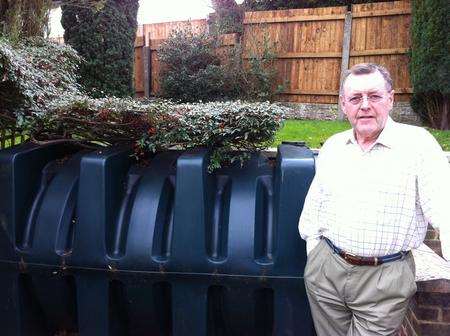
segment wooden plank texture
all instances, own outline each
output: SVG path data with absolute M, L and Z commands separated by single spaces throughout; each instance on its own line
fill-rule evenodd
M 142 61 L 143 71 L 144 76 L 143 77 L 144 96 L 148 97 L 150 96 L 151 86 L 151 51 L 149 47 L 145 46 L 144 46 L 142 51 L 143 59 Z
M 201 20 L 180 21 L 166 22 L 160 23 L 144 24 L 142 27 L 143 35 L 146 36 L 147 44 L 150 40 L 157 39 L 164 39 L 168 38 L 173 30 L 180 29 L 185 29 L 189 28 L 196 32 L 205 31 L 207 28 L 207 19 L 199 19 Z
M 396 10 L 387 10 L 371 11 L 354 13 L 354 17 L 356 18 L 361 17 L 372 17 L 385 16 L 406 15 L 410 15 L 412 10 L 408 9 L 398 9 Z
M 333 14 L 331 15 L 321 15 L 299 16 L 284 17 L 262 18 L 254 18 L 248 17 L 244 18 L 244 24 L 252 24 L 273 23 L 279 23 L 296 22 L 319 21 L 337 20 L 338 19 L 342 20 L 346 18 L 344 14 Z
M 350 48 L 351 35 L 352 25 L 352 13 L 347 11 L 345 18 L 344 28 L 343 41 L 342 56 L 340 74 L 340 81 L 341 83 L 349 66 Z M 338 104 L 338 114 L 340 119 L 343 120 L 345 116 L 340 104 Z
M 365 50 L 360 50 L 352 51 L 350 52 L 350 56 L 363 56 L 384 55 L 392 55 L 403 54 L 407 54 L 409 50 L 408 48 L 395 48 L 391 49 L 385 49 Z
M 367 62 L 379 63 L 390 71 L 394 80 L 397 100 L 408 101 L 412 93 L 409 75 L 407 54 L 411 46 L 409 30 L 411 23 L 411 7 L 410 0 L 352 5 L 351 12 L 352 16 L 348 52 L 348 67 L 344 63 L 342 57 L 346 58 L 344 34 L 346 6 L 252 12 L 245 13 L 243 33 L 240 38 L 236 35 L 221 36 L 221 47 L 216 51 L 221 59 L 225 59 L 227 53 L 239 40 L 242 44 L 242 55 L 244 63 L 248 63 L 249 58 L 260 56 L 266 48 L 275 53 L 274 66 L 277 70 L 276 85 L 283 85 L 285 93 L 278 95 L 277 99 L 284 101 L 318 103 L 337 103 L 341 70 L 358 63 Z M 160 93 L 159 74 L 161 66 L 157 56 L 157 51 L 162 42 L 168 38 L 173 29 L 191 28 L 195 31 L 204 31 L 207 27 L 206 20 L 194 20 L 142 25 L 138 28 L 138 35 L 144 37 L 143 41 L 136 39 L 136 46 L 145 45 L 149 47 L 149 78 L 150 86 L 147 90 L 152 95 Z M 144 66 L 135 66 L 135 76 L 136 90 L 145 91 L 145 79 L 137 73 L 144 72 Z M 142 56 L 136 48 L 135 62 L 142 62 Z
M 339 92 L 337 91 L 309 91 L 295 90 L 292 90 L 288 91 L 283 91 L 282 94 L 293 95 L 311 95 L 330 96 L 335 96 L 339 95 Z
M 338 52 L 318 52 L 316 53 L 312 52 L 308 53 L 304 52 L 305 53 L 293 52 L 287 52 L 285 53 L 281 53 L 277 54 L 277 58 L 280 59 L 288 59 L 309 58 L 341 58 L 342 53 Z M 244 58 L 245 59 L 255 58 L 249 55 L 245 55 Z
M 411 22 L 411 6 L 410 1 L 395 1 L 391 2 L 387 2 L 352 5 L 353 23 L 349 66 L 360 63 L 368 62 L 381 64 L 387 68 L 391 74 L 394 84 L 394 90 L 399 94 L 396 94 L 396 100 L 407 101 L 411 98 L 411 91 L 403 88 L 411 88 L 408 69 L 409 61 L 407 54 L 411 46 L 409 29 Z M 381 13 L 396 13 L 401 15 L 387 16 L 389 15 L 377 15 Z
M 135 47 L 140 47 L 144 45 L 145 45 L 145 36 L 141 35 L 142 36 L 136 36 L 134 44 Z
M 136 47 L 135 45 L 134 51 L 135 49 L 134 56 L 134 84 L 136 95 L 140 96 L 144 91 L 144 70 L 142 61 L 143 59 L 143 46 Z
M 346 7 L 320 8 L 246 13 L 246 22 L 270 22 L 270 24 L 244 24 L 244 58 L 256 54 L 251 45 L 260 45 L 265 35 L 272 44 L 277 53 L 277 58 L 276 62 L 279 72 L 276 83 L 284 86 L 283 94 L 278 95 L 278 99 L 287 101 L 302 102 L 332 103 L 336 101 L 335 93 L 338 89 L 339 82 L 340 62 L 342 51 L 342 37 Z

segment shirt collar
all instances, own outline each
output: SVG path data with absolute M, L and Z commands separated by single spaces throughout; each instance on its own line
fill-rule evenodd
M 381 144 L 389 148 L 392 148 L 395 144 L 396 134 L 395 130 L 396 126 L 397 123 L 389 116 L 388 117 L 384 128 L 380 134 L 376 142 L 377 143 Z
M 396 122 L 389 116 L 388 117 L 385 126 L 376 141 L 375 144 L 380 144 L 391 149 L 394 144 L 395 138 L 396 140 L 395 133 L 395 126 Z M 355 137 L 353 129 L 351 129 L 345 132 L 348 132 L 344 138 L 346 144 L 352 143 L 353 144 L 357 144 L 357 141 Z

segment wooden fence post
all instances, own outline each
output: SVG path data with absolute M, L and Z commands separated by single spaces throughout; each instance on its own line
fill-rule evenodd
M 150 47 L 144 45 L 143 48 L 143 59 L 144 79 L 144 96 L 148 98 L 149 96 L 150 98 L 151 86 L 151 79 L 152 81 L 151 74 L 151 52 Z
M 343 37 L 342 56 L 341 66 L 340 83 L 341 83 L 344 75 L 349 66 L 350 46 L 351 39 L 352 17 L 352 12 L 348 11 L 345 16 L 344 31 Z M 338 109 L 339 119 L 342 120 L 346 117 L 345 116 L 341 108 L 338 96 Z

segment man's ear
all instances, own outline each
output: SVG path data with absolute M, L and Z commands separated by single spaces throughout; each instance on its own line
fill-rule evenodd
M 388 93 L 388 96 L 389 102 L 391 106 L 391 108 L 393 107 L 394 99 L 395 92 L 394 90 L 390 90 L 392 91 Z
M 394 102 L 394 98 L 395 92 L 396 91 L 392 90 L 391 89 L 390 96 L 392 100 L 392 102 Z

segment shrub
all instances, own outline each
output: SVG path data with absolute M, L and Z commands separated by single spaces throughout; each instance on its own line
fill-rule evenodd
M 450 48 L 450 30 L 448 24 L 450 20 L 450 3 L 445 0 L 417 0 L 413 2 L 412 39 L 412 46 L 410 68 L 410 73 L 414 91 L 412 105 L 415 111 L 429 124 L 434 128 L 446 129 L 450 129 L 450 56 L 449 52 Z
M 145 153 L 166 150 L 174 146 L 181 149 L 188 149 L 196 147 L 205 147 L 210 150 L 211 158 L 209 166 L 211 170 L 219 167 L 224 163 L 236 160 L 242 161 L 249 157 L 247 151 L 257 151 L 268 147 L 281 124 L 285 108 L 270 103 L 220 102 L 185 104 L 175 104 L 168 100 L 140 101 L 129 98 L 99 98 L 95 99 L 84 96 L 67 96 L 63 99 L 56 99 L 49 104 L 47 112 L 24 120 L 21 125 L 36 143 L 45 143 L 62 140 L 76 142 L 89 147 L 96 147 L 100 144 L 111 145 L 122 143 L 135 144 L 135 157 L 140 158 L 145 157 Z
M 134 144 L 135 154 L 138 158 L 147 152 L 153 152 L 170 148 L 174 146 L 184 149 L 200 146 L 207 147 L 211 153 L 210 169 L 216 168 L 226 160 L 244 160 L 248 154 L 232 152 L 236 150 L 252 151 L 264 148 L 271 142 L 276 130 L 280 125 L 284 108 L 268 103 L 227 102 L 219 103 L 176 104 L 168 100 L 143 101 L 127 98 L 108 97 L 104 98 L 92 98 L 82 92 L 81 88 L 76 82 L 76 70 L 81 59 L 72 48 L 55 44 L 44 40 L 33 40 L 15 47 L 4 40 L 0 40 L 0 68 L 2 75 L 0 102 L 2 109 L 0 115 L 0 128 L 18 128 L 26 133 L 31 141 L 39 144 L 64 141 L 76 143 L 93 148 L 121 143 Z
M 80 68 L 81 82 L 93 96 L 98 97 L 110 95 L 122 97 L 134 95 L 133 82 L 134 43 L 137 26 L 137 20 L 138 0 L 107 0 L 90 4 L 83 0 L 72 0 L 63 2 L 61 23 L 65 30 L 64 35 L 65 42 L 73 47 L 86 61 Z
M 272 100 L 276 94 L 283 90 L 285 83 L 276 87 L 274 83 L 276 78 L 277 72 L 275 65 L 277 57 L 275 50 L 275 46 L 273 42 L 271 42 L 265 25 L 254 25 L 249 29 L 247 36 L 247 44 L 246 48 L 248 60 L 245 65 L 245 70 L 243 73 L 247 96 L 259 100 Z M 261 37 L 261 39 L 255 37 L 257 36 Z
M 162 149 L 175 144 L 184 149 L 196 147 L 207 147 L 211 152 L 209 168 L 211 170 L 218 168 L 224 163 L 237 160 L 243 162 L 248 156 L 248 151 L 257 151 L 268 147 L 273 141 L 276 131 L 280 127 L 286 108 L 266 102 L 262 103 L 235 102 L 217 102 L 174 105 L 170 108 L 164 122 L 156 126 L 154 132 L 147 133 L 139 142 L 141 147 L 151 151 Z
M 223 75 L 218 56 L 215 53 L 215 44 L 213 39 L 205 32 L 195 32 L 188 28 L 172 31 L 170 36 L 161 46 L 158 52 L 158 57 L 164 64 L 160 76 L 161 86 L 164 96 L 178 100 L 188 102 L 200 100 L 214 100 L 226 97 L 227 92 L 223 92 Z
M 240 43 L 222 53 L 220 57 L 217 52 L 218 38 L 205 32 L 194 32 L 190 27 L 173 31 L 167 40 L 163 43 L 158 51 L 158 57 L 164 63 L 160 74 L 161 88 L 165 97 L 185 102 L 204 101 L 212 101 L 230 99 L 261 100 L 272 100 L 275 93 L 273 82 L 276 74 L 273 64 L 276 56 L 267 39 L 256 49 L 250 48 L 251 54 L 248 64 L 242 61 L 242 47 Z
M 73 49 L 68 46 L 60 45 L 38 38 L 24 40 L 17 44 L 11 45 L 10 41 L 0 38 L 0 73 L 2 77 L 0 84 L 0 105 L 3 112 L 3 118 L 0 118 L 0 127 L 9 121 L 15 123 L 15 119 L 10 120 L 14 116 L 20 119 L 24 114 L 38 115 L 46 112 L 48 101 L 67 95 L 81 94 L 81 89 L 77 82 L 77 69 L 82 60 Z

